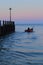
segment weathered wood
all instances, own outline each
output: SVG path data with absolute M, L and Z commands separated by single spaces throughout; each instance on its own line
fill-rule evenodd
M 12 21 L 3 21 L 3 25 L 1 26 L 0 24 L 0 36 L 5 36 L 3 35 L 9 34 L 13 32 L 15 32 L 15 23 Z

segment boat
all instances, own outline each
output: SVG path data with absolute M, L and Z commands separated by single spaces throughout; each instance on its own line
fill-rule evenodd
M 25 32 L 33 32 L 33 28 L 30 29 L 29 27 L 26 31 L 25 29 Z

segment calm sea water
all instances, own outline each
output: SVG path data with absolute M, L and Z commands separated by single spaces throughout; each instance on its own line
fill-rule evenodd
M 30 24 L 32 25 L 16 25 L 16 32 L 5 36 L 0 38 L 0 65 L 43 65 L 43 25 L 36 25 Z M 32 28 L 33 27 L 34 32 L 30 33 L 25 32 L 23 31 L 29 27 Z

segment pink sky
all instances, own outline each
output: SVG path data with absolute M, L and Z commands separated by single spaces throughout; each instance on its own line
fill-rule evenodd
M 9 7 L 13 8 L 12 9 L 12 20 L 19 20 L 17 19 L 21 20 L 19 19 L 24 20 L 22 19 L 27 20 L 43 20 L 43 0 L 3 0 L 5 1 L 1 0 L 0 1 L 0 19 L 9 20 Z
M 15 15 L 15 19 L 43 19 L 43 10 L 39 10 L 37 9 L 35 10 L 26 10 L 20 11 L 16 11 Z

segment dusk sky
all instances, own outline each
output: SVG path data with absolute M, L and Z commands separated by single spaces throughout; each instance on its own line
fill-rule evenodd
M 11 6 L 12 10 L 12 20 L 43 20 L 43 0 L 0 0 L 0 19 L 4 20 L 2 19 L 7 20 L 8 19 L 9 21 L 9 9 Z

